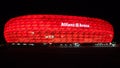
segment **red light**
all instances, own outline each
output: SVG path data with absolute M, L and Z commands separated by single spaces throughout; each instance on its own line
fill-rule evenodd
M 102 43 L 111 42 L 113 38 L 114 33 L 112 25 L 108 22 L 100 19 L 95 18 L 83 17 L 77 16 L 73 16 L 55 15 L 24 15 L 26 16 L 21 16 L 10 19 L 5 25 L 4 34 L 5 38 L 8 43 L 16 42 L 27 43 L 45 43 L 43 42 L 50 43 L 76 43 L 74 42 L 83 43 L 96 43 L 100 42 Z

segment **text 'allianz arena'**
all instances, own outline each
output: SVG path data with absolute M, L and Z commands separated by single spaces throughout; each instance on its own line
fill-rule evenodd
M 16 17 L 11 19 L 5 24 L 4 33 L 5 39 L 7 43 L 19 43 L 17 42 L 24 43 L 100 43 L 107 43 L 112 42 L 113 37 L 114 35 L 114 31 L 112 25 L 108 22 L 107 21 L 96 18 L 85 17 L 77 16 L 58 15 L 41 15 L 37 14 L 39 15 L 27 15 Z

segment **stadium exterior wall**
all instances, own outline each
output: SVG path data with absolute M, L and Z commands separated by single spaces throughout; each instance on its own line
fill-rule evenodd
M 4 31 L 4 36 L 7 43 L 40 43 L 107 43 L 111 42 L 114 36 L 114 31 L 112 25 L 108 22 L 104 20 L 96 18 L 84 17 L 80 16 L 76 16 L 58 15 L 43 15 L 45 14 L 39 15 L 40 14 L 36 15 L 29 15 L 19 16 L 11 19 L 5 24 Z

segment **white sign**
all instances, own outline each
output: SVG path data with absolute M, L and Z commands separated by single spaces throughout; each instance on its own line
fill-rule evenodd
M 75 23 L 70 23 L 64 22 L 66 23 L 62 22 L 61 25 L 62 26 L 75 27 L 87 27 L 85 28 L 91 27 L 87 24 Z

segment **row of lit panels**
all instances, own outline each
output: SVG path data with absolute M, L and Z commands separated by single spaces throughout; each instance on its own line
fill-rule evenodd
M 59 24 L 60 22 L 64 22 L 77 23 L 82 23 L 89 24 L 94 25 L 92 24 L 97 25 L 101 25 L 106 24 L 104 25 L 109 25 L 109 23 L 100 21 L 89 21 L 85 20 L 87 21 L 79 20 L 69 20 L 63 21 L 59 20 L 61 21 L 57 20 L 52 20 L 54 21 L 41 19 L 36 20 L 38 19 L 32 20 L 30 19 L 26 20 L 28 19 L 24 19 L 20 20 L 13 20 L 8 22 L 13 22 L 10 24 L 27 24 L 25 23 L 30 24 L 34 23 L 32 24 L 40 24 L 41 23 L 42 24 L 47 23 L 45 24 L 50 24 L 54 23 L 52 24 Z M 31 23 L 31 22 L 32 22 L 32 23 Z M 52 22 L 52 23 L 51 23 L 51 22 Z
M 15 28 L 11 27 L 11 28 L 7 28 L 4 30 L 9 31 L 44 31 L 42 30 L 47 31 L 72 31 L 70 30 L 75 31 L 94 31 L 92 30 L 99 31 L 112 31 L 110 32 L 114 31 L 112 29 L 104 28 L 100 27 L 99 29 L 98 27 L 94 29 L 88 29 L 78 28 L 74 29 L 76 28 L 55 28 L 54 27 L 52 28 L 53 27 L 49 28 L 45 27 L 47 28 L 37 27 L 26 28 L 28 27 L 20 28 L 15 27 L 17 28 L 13 27 Z
M 68 19 L 72 20 L 70 19 L 75 20 L 88 20 L 93 21 L 91 20 L 95 21 L 93 20 L 101 21 L 101 19 L 93 18 L 86 17 L 82 17 L 78 16 L 80 17 L 76 16 L 69 16 L 55 15 L 27 15 L 23 16 L 20 16 L 15 18 L 16 20 L 19 19 L 65 19 L 66 21 L 66 19 L 70 20 Z M 102 21 L 103 21 L 103 20 L 102 19 Z
M 103 35 L 112 34 L 112 35 L 114 34 L 110 31 L 105 31 L 107 32 L 103 31 L 104 32 L 100 31 L 93 32 L 91 31 L 86 31 L 88 32 L 83 31 L 77 32 L 79 31 L 73 31 L 69 32 L 71 31 L 60 32 L 54 31 L 55 32 L 48 31 L 44 32 L 40 31 L 30 31 L 26 32 L 28 31 L 22 31 L 24 32 L 20 31 L 16 32 L 18 31 L 6 31 L 3 33 L 9 35 L 10 34 L 21 35 L 22 34 L 31 35 L 35 34 L 33 35 L 39 35 L 37 34 L 42 35 L 47 35 L 51 34 L 56 35 L 60 35 L 64 34 L 65 35 L 70 35 L 68 34 L 73 35 L 73 34 L 80 35 Z
M 30 38 L 43 39 L 47 39 L 60 38 L 111 38 L 113 36 L 107 35 L 57 35 L 59 36 L 55 35 L 22 35 L 24 36 L 20 35 L 11 35 L 7 36 L 4 37 L 8 38 L 16 38 L 16 39 L 20 37 L 21 38 Z
M 87 21 L 95 21 L 100 22 L 104 22 L 106 21 L 99 19 L 95 18 L 83 17 L 78 16 L 80 17 L 76 16 L 68 16 L 54 15 L 25 15 L 27 16 L 23 16 L 17 17 L 11 20 L 22 20 L 20 21 L 24 20 L 28 21 L 29 20 L 38 20 L 39 22 L 40 19 L 45 20 L 51 20 L 55 21 L 60 20 L 60 21 L 63 20 L 72 20 L 76 21 L 74 20 Z
M 113 32 L 113 30 L 106 28 L 92 29 L 83 29 L 79 28 L 81 29 L 75 28 L 77 29 L 73 28 L 51 28 L 53 27 L 49 28 L 41 28 L 43 27 L 35 28 L 31 28 L 33 27 L 29 28 L 25 27 L 27 28 L 14 28 L 10 27 L 12 28 L 5 28 L 5 31 L 18 31 L 16 32 L 23 31 L 21 32 L 26 31 L 40 31 L 45 32 L 49 31 L 52 32 L 50 31 L 59 32 L 61 31 L 62 32 L 68 31 L 66 32 L 72 32 L 70 31 L 77 32 L 82 32 L 80 31 L 88 32 L 92 32 L 90 31 L 94 32 L 101 31 L 101 32 L 108 31 Z
M 38 30 L 42 28 L 43 29 L 47 28 L 48 29 L 54 28 L 55 29 L 63 29 L 67 28 L 68 29 L 87 29 L 85 30 L 92 29 L 102 29 L 100 30 L 104 29 L 109 30 L 113 30 L 113 28 L 111 26 L 107 25 L 105 27 L 104 23 L 103 25 L 88 25 L 91 27 L 71 27 L 58 25 L 54 25 L 50 24 L 52 25 L 48 24 L 50 25 L 44 24 L 45 25 L 41 24 L 35 24 L 37 25 L 33 24 L 25 24 L 19 25 L 16 24 L 12 25 L 6 25 L 5 29 L 6 28 L 7 29 L 12 28 L 10 29 L 15 29 L 15 28 L 19 29 L 23 28 L 22 29 L 26 28 L 33 29 L 38 29 Z
M 18 31 L 20 32 L 7 31 L 4 33 L 7 35 L 22 35 L 20 36 L 25 35 L 36 35 L 34 36 L 39 35 L 113 35 L 113 33 L 111 32 L 83 32 L 85 31 L 81 32 L 52 32 L 46 31 L 48 32 L 44 32 L 40 31 L 42 32 L 38 31 L 40 32 L 34 31 L 30 31 L 26 32 L 28 31 L 24 32 L 25 31 L 22 32 Z
M 56 39 L 52 40 L 40 39 L 42 40 L 29 39 L 20 38 L 19 40 L 17 39 L 10 39 L 6 41 L 11 42 L 24 42 L 28 43 L 26 42 L 30 43 L 28 42 L 41 43 L 39 42 L 44 43 L 45 42 L 50 43 L 48 42 L 57 43 L 62 43 L 62 42 L 66 43 L 70 43 L 77 42 L 77 43 L 88 42 L 89 43 L 90 42 L 94 42 L 92 43 L 97 42 L 110 42 L 112 40 L 108 39 L 63 39 L 65 38 L 61 39 Z
M 19 22 L 19 20 L 17 24 L 17 22 L 13 22 L 13 24 L 11 23 L 9 23 L 5 26 L 18 26 L 16 27 L 23 26 L 29 26 L 27 27 L 32 26 L 60 26 L 61 24 L 62 23 L 72 23 L 73 24 L 78 22 L 48 22 L 49 21 L 45 22 L 41 23 L 42 22 L 27 22 L 29 21 L 25 22 Z M 111 25 L 103 23 L 101 24 L 97 23 L 99 22 L 93 23 L 94 22 L 90 23 L 83 22 L 83 23 L 80 24 L 87 24 L 91 26 L 89 27 L 96 27 L 97 26 L 102 27 L 106 26 L 107 27 L 111 27 Z M 80 23 L 79 21 L 78 23 Z
M 103 35 L 112 34 L 112 31 L 111 33 L 109 32 L 104 32 L 106 33 L 100 32 L 90 32 L 92 33 L 88 32 L 37 32 L 32 31 L 28 32 L 6 32 L 5 34 L 9 35 L 9 34 L 22 35 L 24 34 L 29 35 Z
M 107 36 L 100 36 L 102 37 L 94 36 L 96 37 L 92 36 L 89 36 L 77 37 L 78 36 L 74 37 L 76 36 L 72 37 L 63 37 L 65 36 L 61 37 L 57 37 L 55 36 L 54 38 L 52 37 L 44 37 L 46 36 L 42 37 L 38 37 L 40 36 L 36 37 L 26 36 L 7 36 L 5 37 L 9 39 L 14 39 L 14 37 L 16 37 L 17 40 L 18 37 L 23 38 L 29 38 L 27 39 L 32 38 L 33 38 L 37 40 L 38 38 L 38 40 L 43 39 L 51 39 L 60 38 L 63 39 L 61 38 L 72 39 L 70 38 L 75 39 L 88 38 L 94 38 L 92 39 L 97 38 L 107 38 L 108 39 L 112 37 Z

